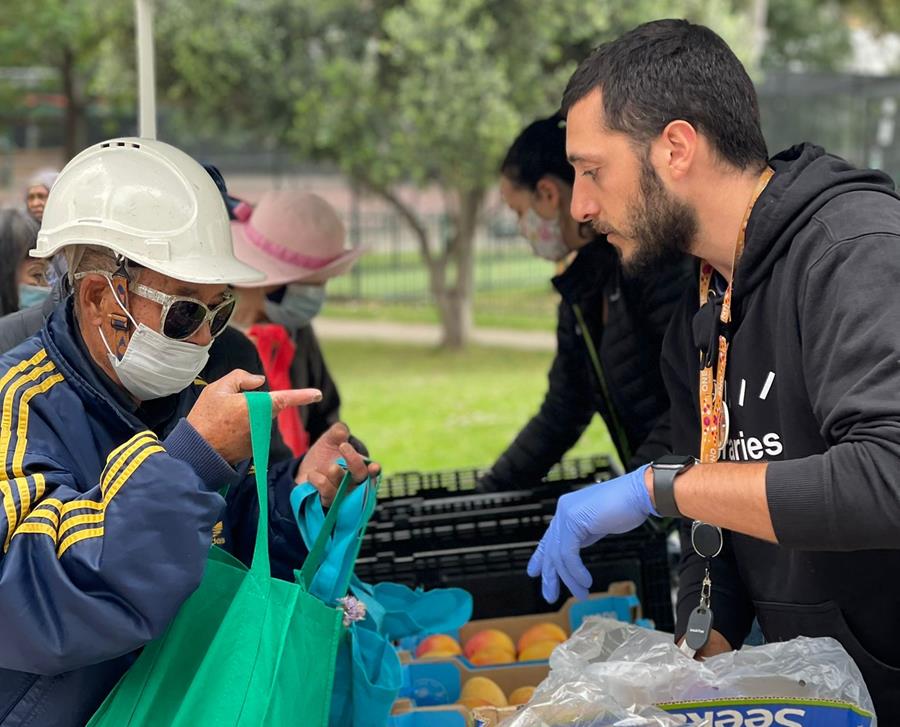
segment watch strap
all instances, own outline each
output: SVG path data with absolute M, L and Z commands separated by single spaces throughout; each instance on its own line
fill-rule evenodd
M 675 479 L 683 470 L 682 468 L 666 467 L 654 468 L 653 467 L 653 478 L 655 509 L 661 517 L 683 517 L 679 510 L 675 499 L 674 486 Z

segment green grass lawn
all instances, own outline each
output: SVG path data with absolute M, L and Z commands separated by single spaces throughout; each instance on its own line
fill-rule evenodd
M 484 293 L 476 293 L 474 303 L 474 318 L 476 327 L 497 328 L 530 331 L 555 331 L 559 297 L 554 291 L 544 288 Z M 439 318 L 435 306 L 428 302 L 367 300 L 357 301 L 335 299 L 329 286 L 329 297 L 320 316 L 344 319 L 386 321 L 400 323 L 419 323 L 438 324 Z
M 395 253 L 371 253 L 362 257 L 350 273 L 331 280 L 328 285 L 328 302 L 322 312 L 322 316 L 413 323 L 438 323 L 438 315 L 430 300 L 427 272 L 417 252 L 406 251 Z M 524 330 L 554 330 L 558 297 L 549 280 L 555 271 L 553 264 L 535 258 L 524 243 L 498 253 L 477 255 L 475 259 L 476 291 L 474 297 L 474 318 L 476 326 Z
M 387 474 L 413 470 L 424 471 L 489 466 L 538 408 L 546 389 L 546 374 L 553 354 L 475 347 L 459 353 L 403 345 L 339 341 L 322 341 L 325 357 L 341 393 L 343 419 L 383 465 Z M 570 455 L 583 455 L 613 452 L 606 428 L 598 416 Z

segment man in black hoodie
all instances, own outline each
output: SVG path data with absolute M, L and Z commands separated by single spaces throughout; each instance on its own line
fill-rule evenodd
M 663 347 L 662 366 L 671 405 L 672 452 L 683 457 L 681 463 L 646 467 L 607 483 L 564 496 L 529 566 L 530 575 L 542 575 L 545 596 L 555 600 L 560 577 L 574 593 L 583 593 L 591 583 L 577 552 L 605 535 L 631 529 L 655 512 L 711 523 L 724 529 L 724 549 L 711 561 L 713 628 L 701 656 L 741 646 L 755 614 L 768 641 L 805 636 L 831 636 L 840 641 L 861 669 L 883 724 L 900 724 L 900 416 L 900 202 L 885 174 L 860 170 L 808 143 L 767 159 L 753 84 L 727 45 L 710 30 L 679 20 L 648 23 L 595 50 L 571 78 L 562 104 L 567 117 L 567 153 L 577 172 L 571 213 L 605 233 L 632 270 L 679 249 L 699 257 L 698 276 L 673 318 Z M 688 519 L 685 523 L 676 637 L 684 635 L 688 618 L 699 603 L 706 562 L 692 551 Z

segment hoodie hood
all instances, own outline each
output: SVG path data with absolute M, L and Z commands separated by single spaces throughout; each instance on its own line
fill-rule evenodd
M 804 142 L 774 156 L 769 163 L 775 174 L 754 207 L 747 225 L 745 248 L 734 280 L 734 306 L 741 311 L 741 300 L 770 275 L 773 266 L 788 250 L 794 238 L 825 204 L 841 194 L 859 191 L 877 191 L 896 197 L 891 177 L 879 171 L 855 168 L 841 158 L 828 154 L 819 146 Z

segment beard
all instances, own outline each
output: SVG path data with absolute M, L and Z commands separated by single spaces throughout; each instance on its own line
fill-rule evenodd
M 698 229 L 697 213 L 692 207 L 676 199 L 667 191 L 649 159 L 645 153 L 642 158 L 639 183 L 640 195 L 636 203 L 630 205 L 628 214 L 629 238 L 635 241 L 636 247 L 631 256 L 623 261 L 623 271 L 630 277 L 638 277 L 651 271 L 679 261 L 682 256 L 689 253 Z

